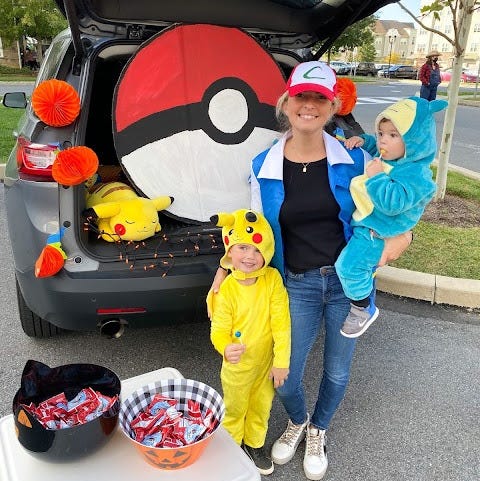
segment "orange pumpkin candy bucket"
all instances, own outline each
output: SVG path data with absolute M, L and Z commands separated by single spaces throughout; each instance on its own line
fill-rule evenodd
M 142 456 L 149 464 L 159 469 L 172 470 L 184 468 L 193 464 L 201 455 L 215 434 L 225 415 L 225 406 L 222 398 L 218 392 L 211 387 L 201 382 L 189 379 L 167 379 L 152 383 L 137 390 L 121 403 L 119 418 L 119 424 L 122 431 Z M 199 403 L 201 412 L 204 416 L 208 411 L 212 411 L 212 418 L 215 428 L 196 442 L 182 446 L 174 447 L 154 447 L 145 445 L 135 440 L 135 435 L 130 423 L 146 410 L 156 393 L 177 400 L 176 408 L 180 412 L 188 413 L 188 401 L 191 400 Z

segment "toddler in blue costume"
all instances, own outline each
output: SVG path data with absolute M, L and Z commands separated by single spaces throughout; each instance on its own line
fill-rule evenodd
M 448 104 L 443 100 L 428 101 L 418 97 L 409 97 L 392 105 L 377 116 L 375 124 L 376 136 L 365 134 L 345 140 L 345 146 L 350 149 L 361 146 L 375 158 L 366 165 L 365 173 L 352 179 L 350 189 L 356 208 L 352 218 L 353 235 L 334 264 L 346 295 L 351 301 L 351 309 L 341 329 L 342 335 L 352 338 L 360 336 L 378 316 L 378 310 L 373 301 L 373 275 L 384 247 L 384 238 L 395 236 L 410 230 L 416 225 L 435 193 L 436 188 L 430 167 L 437 149 L 434 113 L 443 110 Z

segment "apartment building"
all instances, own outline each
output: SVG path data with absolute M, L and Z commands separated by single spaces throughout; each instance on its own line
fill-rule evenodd
M 416 24 L 417 31 L 415 49 L 415 57 L 414 61 L 418 66 L 424 62 L 426 53 L 432 50 L 437 50 L 442 54 L 439 63 L 443 69 L 451 67 L 453 58 L 453 47 L 446 39 L 439 35 L 431 32 L 423 28 Z M 473 15 L 464 58 L 463 67 L 469 70 L 475 71 L 479 71 L 480 61 L 480 11 L 476 10 Z M 443 33 L 453 39 L 453 33 L 452 14 L 450 10 L 446 8 L 439 12 L 439 19 L 437 20 L 431 15 L 422 19 L 423 23 Z M 432 0 L 425 0 L 421 2 L 421 6 L 430 4 Z
M 387 61 L 392 58 L 396 59 L 396 63 L 412 64 L 415 57 L 415 51 L 416 35 L 415 22 L 403 22 L 392 20 L 377 20 L 374 29 L 374 45 L 376 52 L 376 62 Z

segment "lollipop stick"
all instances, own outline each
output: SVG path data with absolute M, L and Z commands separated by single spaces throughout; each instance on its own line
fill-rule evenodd
M 234 335 L 235 335 L 235 337 L 239 340 L 240 344 L 244 345 L 243 344 L 241 340 L 241 333 L 240 331 L 236 331 Z

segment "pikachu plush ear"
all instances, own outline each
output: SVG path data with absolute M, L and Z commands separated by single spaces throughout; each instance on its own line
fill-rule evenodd
M 112 217 L 118 214 L 121 210 L 121 202 L 105 202 L 107 203 L 91 206 L 98 218 L 103 219 Z
M 152 199 L 153 205 L 154 205 L 156 210 L 159 211 L 163 210 L 170 206 L 174 200 L 174 198 L 172 197 L 166 196 L 163 196 Z

